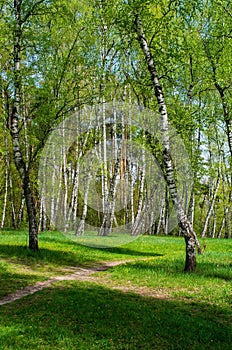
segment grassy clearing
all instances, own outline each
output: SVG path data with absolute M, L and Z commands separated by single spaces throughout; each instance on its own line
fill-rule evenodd
M 128 256 L 133 257 L 133 251 L 126 250 L 120 254 L 116 251 L 111 253 L 103 249 L 96 249 L 80 245 L 68 239 L 59 232 L 50 232 L 42 233 L 39 238 L 39 244 L 40 248 L 39 252 L 35 254 L 27 248 L 27 232 L 19 232 L 10 231 L 10 232 L 0 232 L 0 255 L 1 259 L 0 264 L 2 279 L 0 293 L 0 297 L 10 293 L 20 288 L 36 282 L 45 280 L 52 276 L 59 275 L 68 271 L 69 267 L 89 265 L 99 261 L 108 260 L 126 259 Z M 143 256 L 142 251 L 139 255 Z M 134 255 L 137 256 L 137 251 Z
M 136 261 L 132 263 L 115 267 L 110 274 L 110 278 L 114 284 L 127 285 L 128 283 L 134 286 L 145 286 L 166 293 L 171 297 L 177 297 L 195 300 L 203 301 L 219 305 L 231 305 L 232 300 L 232 296 L 231 292 L 232 288 L 232 242 L 225 240 L 207 240 L 207 249 L 205 253 L 197 258 L 198 262 L 196 274 L 183 274 L 184 258 L 184 243 L 178 238 L 173 238 L 167 237 L 161 238 L 155 237 L 152 244 L 153 237 L 143 237 L 143 244 L 149 247 L 153 246 L 154 251 L 160 252 L 161 245 L 166 246 L 164 250 L 167 251 L 161 256 L 157 256 L 153 259 L 145 261 Z
M 205 254 L 198 257 L 197 271 L 193 274 L 184 274 L 184 242 L 182 238 L 166 237 L 143 237 L 122 247 L 98 250 L 75 244 L 59 233 L 45 233 L 40 236 L 40 252 L 35 255 L 25 248 L 25 232 L 17 233 L 4 232 L 0 234 L 1 275 L 1 295 L 36 281 L 46 279 L 52 275 L 65 273 L 72 266 L 91 264 L 105 260 L 135 259 L 133 262 L 118 266 L 97 274 L 95 283 L 72 281 L 57 282 L 51 287 L 0 308 L 0 349 L 22 350 L 27 349 L 91 349 L 135 350 L 140 349 L 215 349 L 231 350 L 232 332 L 231 292 L 232 282 L 232 240 L 206 240 L 207 248 Z M 151 292 L 162 297 L 152 297 L 141 295 L 140 290 Z M 125 293 L 123 289 L 133 291 Z M 146 261 L 138 260 L 147 257 Z

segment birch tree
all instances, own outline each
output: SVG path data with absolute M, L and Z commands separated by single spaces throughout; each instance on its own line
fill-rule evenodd
M 139 13 L 135 12 L 134 16 L 135 20 L 135 29 L 137 34 L 137 38 L 144 55 L 150 75 L 154 90 L 155 95 L 158 103 L 160 114 L 160 119 L 162 135 L 163 155 L 164 165 L 165 163 L 166 178 L 170 193 L 176 212 L 178 220 L 178 223 L 184 235 L 186 244 L 186 254 L 185 271 L 194 271 L 196 267 L 196 245 L 199 252 L 201 251 L 197 236 L 193 229 L 191 224 L 188 219 L 183 208 L 183 204 L 180 199 L 177 192 L 177 186 L 174 174 L 174 169 L 171 152 L 169 134 L 169 125 L 167 108 L 163 91 L 155 63 L 143 26 L 142 20 Z
M 22 12 L 22 0 L 14 0 L 14 21 L 15 19 L 14 27 L 15 25 L 14 34 L 14 65 L 13 70 L 14 74 L 13 87 L 13 94 L 14 92 L 11 119 L 11 128 L 10 126 L 13 147 L 14 159 L 16 167 L 20 175 L 22 182 L 23 186 L 23 190 L 26 202 L 29 225 L 29 248 L 34 251 L 38 251 L 38 229 L 34 199 L 31 188 L 30 171 L 23 156 L 22 148 L 20 140 L 19 122 L 21 113 L 22 103 L 22 95 L 21 72 L 21 62 L 22 40 L 22 27 L 23 23 Z

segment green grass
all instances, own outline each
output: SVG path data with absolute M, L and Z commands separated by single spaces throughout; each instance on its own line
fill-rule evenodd
M 36 254 L 31 253 L 26 247 L 26 232 L 1 232 L 0 237 L 1 296 L 35 282 L 44 280 L 52 276 L 67 273 L 69 267 L 90 265 L 102 261 L 131 259 L 135 261 L 96 274 L 96 282 L 72 281 L 55 282 L 51 287 L 12 303 L 0 307 L 0 349 L 22 350 L 27 349 L 81 349 L 113 349 L 117 350 L 156 349 L 203 349 L 231 349 L 232 333 L 231 291 L 232 283 L 232 240 L 206 240 L 207 247 L 205 254 L 197 257 L 197 271 L 191 274 L 184 274 L 184 238 L 166 237 L 141 237 L 127 245 L 115 248 L 95 249 L 76 244 L 57 232 L 40 234 L 40 251 Z
M 184 244 L 181 239 L 168 237 L 162 238 L 144 237 L 143 240 L 155 248 L 154 245 L 161 247 L 162 244 L 167 247 L 170 243 L 169 252 L 148 261 L 138 261 L 125 265 L 115 267 L 111 274 L 110 278 L 116 283 L 122 285 L 130 284 L 138 286 L 145 286 L 165 293 L 167 290 L 170 297 L 178 297 L 209 302 L 212 302 L 217 305 L 231 304 L 232 299 L 231 289 L 232 291 L 232 241 L 224 240 L 207 240 L 207 249 L 205 253 L 197 257 L 198 264 L 196 272 L 192 274 L 183 274 L 184 258 Z
M 120 246 L 125 245 L 137 239 L 137 237 L 130 234 L 130 232 L 114 232 L 107 236 L 99 236 L 97 231 L 87 231 L 84 235 L 78 236 L 75 235 L 75 232 L 70 232 L 66 233 L 66 236 L 71 240 L 79 244 L 81 244 L 89 247 L 98 248 L 109 248 L 113 246 L 116 247 Z

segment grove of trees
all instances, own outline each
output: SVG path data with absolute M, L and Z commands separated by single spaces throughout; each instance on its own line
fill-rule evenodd
M 117 0 L 113 2 L 106 0 L 81 1 L 77 0 L 0 0 L 0 166 L 0 229 L 29 227 L 29 248 L 38 251 L 38 233 L 59 226 L 64 230 L 72 230 L 74 235 L 81 235 L 91 225 L 99 227 L 98 235 L 108 236 L 113 228 L 124 227 L 134 236 L 140 233 L 184 235 L 186 243 L 186 271 L 194 271 L 196 264 L 196 248 L 200 249 L 197 237 L 231 238 L 232 189 L 232 3 L 227 0 L 198 0 L 194 1 L 176 0 Z M 48 148 L 49 155 L 54 162 L 59 158 L 59 166 L 50 171 L 50 184 L 58 180 L 58 187 L 53 188 L 54 196 L 38 183 L 40 159 L 56 127 L 62 141 L 66 132 L 61 127 L 71 115 L 76 115 L 76 122 L 72 126 L 79 135 L 68 150 L 62 142 L 59 149 Z M 128 108 L 128 113 L 117 115 L 112 106 L 118 104 L 138 106 L 138 111 L 149 110 L 159 116 L 160 136 L 156 139 L 143 128 L 133 128 L 133 114 Z M 181 165 L 174 156 L 179 151 L 173 147 L 169 124 L 183 142 L 190 164 L 182 173 L 182 180 L 178 174 Z M 103 160 L 96 170 L 95 185 L 103 206 L 96 204 L 95 209 L 89 207 L 89 198 L 93 198 L 90 175 L 81 176 L 80 166 L 85 167 L 85 174 L 91 174 L 90 167 L 96 163 L 93 156 Z M 147 152 L 154 156 L 163 175 L 162 191 L 157 192 L 155 182 L 148 188 L 147 181 L 153 165 L 148 166 Z M 80 133 L 83 126 L 83 111 L 86 107 L 95 109 L 93 119 L 86 118 L 85 133 Z M 90 153 L 87 164 L 81 166 L 80 161 L 92 148 L 96 150 L 95 155 Z M 137 154 L 137 161 L 133 158 L 135 142 L 141 146 Z M 189 182 L 188 177 L 192 178 L 192 187 L 187 189 L 182 185 Z M 107 156 L 107 146 L 110 141 L 112 154 Z M 176 225 L 172 213 L 174 208 L 177 215 Z M 62 211 L 62 223 L 58 220 Z M 85 188 L 81 194 L 80 187 Z M 158 206 L 155 199 L 159 197 Z

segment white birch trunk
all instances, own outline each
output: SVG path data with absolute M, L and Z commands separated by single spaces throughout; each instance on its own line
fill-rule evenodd
M 166 200 L 166 194 L 165 194 L 162 199 L 160 209 L 160 213 L 158 222 L 156 231 L 156 235 L 159 235 L 161 231 L 162 228 L 164 232 L 165 222 L 165 216 Z
M 8 172 L 8 168 L 6 165 L 5 174 L 5 187 L 4 198 L 2 214 L 1 227 L 1 229 L 3 229 L 5 224 L 6 210 L 7 205 L 8 189 L 8 179 L 9 175 Z
M 50 204 L 50 222 L 52 226 L 55 225 L 55 195 L 56 188 L 55 190 L 56 176 L 56 168 L 54 167 L 52 172 L 52 176 L 51 185 L 52 190 Z M 53 164 L 56 164 L 55 153 L 54 146 L 52 143 L 53 150 L 52 148 L 53 160 Z
M 225 238 L 231 238 L 231 206 L 232 198 L 230 198 L 229 201 L 230 205 L 227 209 L 226 218 L 226 229 Z
M 63 216 L 64 224 L 63 222 L 64 232 L 66 232 L 68 227 L 67 216 L 68 189 L 68 185 L 67 168 L 67 161 L 66 148 L 63 144 L 62 151 L 63 169 L 63 176 L 64 190 L 63 199 L 62 197 L 63 203 Z M 64 140 L 65 135 L 64 124 L 62 124 L 62 140 Z
M 22 0 L 14 0 L 14 17 L 15 21 L 14 34 L 14 67 L 13 71 L 14 75 L 13 86 L 13 93 L 14 93 L 12 110 L 11 119 L 11 133 L 13 148 L 14 159 L 16 167 L 20 175 L 22 181 L 24 194 L 26 202 L 29 225 L 29 248 L 34 251 L 38 251 L 38 229 L 34 199 L 31 188 L 30 178 L 28 169 L 22 155 L 22 150 L 20 142 L 19 120 L 21 104 L 22 100 L 21 95 L 21 84 L 21 57 L 22 35 L 22 20 L 21 16 L 22 10 Z
M 23 217 L 24 208 L 25 202 L 25 198 L 23 194 L 22 195 L 19 211 L 18 214 L 17 227 L 20 228 Z
M 43 175 L 43 184 L 41 192 L 40 208 L 39 211 L 39 219 L 38 232 L 43 231 L 45 231 L 47 227 L 46 207 L 46 200 L 45 185 L 46 181 L 45 176 L 45 168 L 44 166 Z
M 227 139 L 230 155 L 229 159 L 230 173 L 230 188 L 228 192 L 228 200 L 229 204 L 228 207 L 228 211 L 226 221 L 226 233 L 225 237 L 230 239 L 231 235 L 231 218 L 232 204 L 231 206 L 232 200 L 232 188 L 231 190 L 232 182 L 232 123 L 231 116 L 229 110 L 229 104 L 227 100 L 226 99 L 226 88 L 222 87 L 218 81 L 217 78 L 217 67 L 213 61 L 212 57 L 210 55 L 209 58 L 212 67 L 214 84 L 220 96 L 221 101 L 223 110 L 224 122 L 225 122 Z
M 190 201 L 189 200 L 188 215 L 188 219 L 192 226 L 193 226 L 194 222 L 194 213 L 195 203 L 194 188 L 193 188 L 191 192 Z
M 219 231 L 218 230 L 217 238 L 221 238 L 225 224 L 225 213 L 224 216 L 223 216 Z
M 140 223 L 142 218 L 141 216 L 142 214 L 144 194 L 144 189 L 145 173 L 146 169 L 145 168 L 145 151 L 143 147 L 142 150 L 142 166 L 140 170 L 139 171 L 139 183 L 140 181 L 139 190 L 138 207 L 137 211 L 133 227 L 132 228 L 132 235 L 135 236 L 139 234 L 140 227 L 141 227 Z
M 190 222 L 188 220 L 177 192 L 176 182 L 174 174 L 174 168 L 171 155 L 169 132 L 168 115 L 163 93 L 162 87 L 161 87 L 154 60 L 144 32 L 142 22 L 139 16 L 136 13 L 135 18 L 135 25 L 139 43 L 144 54 L 145 59 L 147 63 L 156 98 L 159 106 L 162 137 L 163 154 L 163 158 L 165 166 L 167 183 L 169 188 L 171 198 L 175 208 L 179 225 L 184 235 L 186 244 L 186 256 L 185 271 L 193 271 L 196 267 L 196 255 L 195 246 L 197 246 L 199 252 L 201 251 L 199 242 Z
M 92 159 L 89 165 L 86 176 L 84 179 L 84 191 L 83 206 L 83 210 L 81 220 L 80 220 L 76 230 L 76 236 L 80 236 L 84 234 L 85 226 L 85 222 L 87 214 L 88 206 L 88 199 L 89 189 L 91 178 L 91 173 Z
M 213 212 L 215 203 L 216 196 L 220 185 L 220 169 L 218 172 L 217 181 L 216 179 L 215 189 L 213 190 L 212 197 L 210 200 L 210 205 L 205 219 L 204 226 L 201 236 L 203 238 L 204 238 L 208 228 L 209 221 Z
M 5 189 L 4 202 L 2 218 L 1 227 L 2 229 L 5 223 L 5 219 L 7 206 L 7 200 L 9 194 L 10 207 L 11 205 L 12 224 L 14 228 L 17 228 L 17 224 L 15 207 L 14 200 L 13 183 L 12 179 L 10 163 L 10 154 L 9 150 L 8 133 L 7 128 L 6 121 L 4 121 L 4 140 L 6 153 L 5 154 L 5 161 L 6 165 L 5 174 Z M 6 115 L 5 110 L 7 110 L 7 103 L 5 103 L 4 108 L 4 116 L 6 119 Z M 5 101 L 4 91 L 3 93 L 3 101 Z
M 102 235 L 107 236 L 112 232 L 113 221 L 115 220 L 115 205 L 116 189 L 119 175 L 120 171 L 120 167 L 122 151 L 124 143 L 124 139 L 121 140 L 121 147 L 117 147 L 117 137 L 116 130 L 117 124 L 116 115 L 116 111 L 114 111 L 113 130 L 112 129 L 113 134 L 112 155 L 112 167 L 113 165 L 111 180 L 110 178 L 109 192 L 107 189 L 107 197 L 105 197 L 105 206 L 103 209 L 103 221 L 98 233 L 101 237 Z
M 164 234 L 167 235 L 168 235 L 169 225 L 169 195 L 167 186 L 166 185 L 165 198 L 165 208 L 164 225 Z
M 103 99 L 102 114 L 102 132 L 103 140 L 102 145 L 103 165 L 103 170 L 102 181 L 103 187 L 102 192 L 103 212 L 104 213 L 105 213 L 105 209 L 107 205 L 108 189 L 108 178 L 107 174 L 108 170 L 107 163 L 107 148 L 106 129 L 106 115 L 105 106 L 105 102 Z
M 215 211 L 214 210 L 212 215 L 213 219 L 213 225 L 212 230 L 210 236 L 211 238 L 215 238 L 216 229 L 217 223 L 217 219 Z
M 69 223 L 74 222 L 74 228 L 76 231 L 76 222 L 78 207 L 78 197 L 79 183 L 80 165 L 78 160 L 77 158 L 76 168 L 75 168 L 73 181 L 72 188 L 71 201 L 67 219 L 68 224 Z M 76 154 L 78 157 L 78 147 L 76 150 Z

